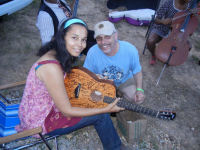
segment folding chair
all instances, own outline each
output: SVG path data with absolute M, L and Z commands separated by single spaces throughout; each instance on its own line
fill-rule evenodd
M 2 148 L 5 150 L 9 149 L 16 150 L 23 149 L 40 143 L 44 142 L 49 150 L 52 150 L 47 142 L 46 141 L 54 138 L 56 142 L 56 148 L 57 146 L 57 136 L 50 136 L 45 138 L 42 134 L 42 127 L 39 127 L 23 131 L 24 132 L 19 132 L 17 133 L 15 129 L 15 126 L 19 124 L 20 122 L 18 115 L 19 104 L 13 104 L 1 94 L 0 95 L 0 148 Z M 33 135 L 36 135 L 37 133 L 40 137 L 40 139 L 39 139 L 27 144 L 18 146 L 16 147 L 6 147 L 7 143 L 17 140 L 24 139 L 26 139 Z M 20 81 L 22 82 L 18 82 L 1 86 L 0 85 L 0 90 L 11 88 L 25 84 L 25 81 Z
M 42 127 L 37 127 L 39 128 L 35 128 L 23 131 L 23 132 L 16 133 L 5 137 L 0 137 L 0 148 L 3 148 L 5 150 L 18 150 L 26 148 L 40 143 L 44 142 L 49 150 L 51 150 L 51 149 L 48 143 L 47 144 L 47 140 L 54 138 L 56 139 L 57 136 L 50 137 L 46 138 L 41 134 L 42 132 Z M 39 135 L 41 139 L 42 140 L 38 140 L 32 143 L 30 143 L 23 145 L 15 147 L 9 148 L 11 147 L 7 148 L 6 145 L 6 143 L 8 143 L 12 141 L 18 140 L 26 137 L 26 138 L 36 134 L 40 134 Z
M 15 126 L 19 124 L 20 122 L 18 115 L 18 112 L 19 104 L 11 104 L 11 102 L 5 98 L 1 93 L 0 96 L 0 148 L 3 148 L 3 150 L 9 150 L 7 149 L 17 150 L 22 149 L 41 143 L 45 143 L 45 144 L 49 150 L 51 150 L 51 149 L 47 141 L 47 140 L 54 139 L 55 139 L 56 147 L 56 149 L 58 149 L 57 142 L 57 137 L 60 135 L 50 136 L 46 137 L 42 135 L 42 127 L 38 127 L 33 129 L 26 130 L 22 132 L 18 132 L 18 134 L 15 129 Z M 26 139 L 33 135 L 37 135 L 38 134 L 40 138 L 40 139 L 27 144 L 15 147 L 9 148 L 6 147 L 7 143 L 18 140 L 25 139 Z M 0 86 L 0 90 L 11 88 L 18 86 L 23 85 L 27 82 L 25 81 L 19 81 L 21 82 L 17 82 L 10 84 Z M 78 5 L 79 0 L 72 0 L 71 7 L 72 13 L 72 17 L 74 17 L 77 15 L 77 11 Z M 9 104 L 7 105 L 3 104 L 5 103 Z
M 149 38 L 150 33 L 153 25 L 155 21 L 155 18 L 157 14 L 158 9 L 160 5 L 160 2 L 163 0 L 154 0 L 156 1 L 155 4 L 156 5 L 155 9 L 156 7 L 154 15 L 152 15 L 152 19 L 149 25 L 146 33 L 145 36 L 146 39 L 143 51 L 143 56 L 145 53 L 145 51 L 147 46 L 147 42 Z

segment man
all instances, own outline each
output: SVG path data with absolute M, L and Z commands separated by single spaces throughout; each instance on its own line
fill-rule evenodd
M 41 42 L 42 40 L 42 45 L 43 45 L 50 41 L 54 35 L 57 31 L 59 24 L 66 19 L 70 17 L 71 17 L 71 13 L 70 8 L 68 5 L 65 1 L 53 0 L 41 0 L 41 4 L 40 9 L 38 13 L 36 25 L 40 32 Z
M 117 92 L 118 96 L 122 96 L 129 100 L 134 102 L 140 105 L 144 100 L 144 91 L 142 88 L 142 77 L 141 66 L 139 60 L 138 52 L 136 48 L 131 44 L 125 41 L 118 40 L 118 34 L 114 26 L 111 22 L 107 21 L 103 21 L 96 24 L 94 28 L 94 33 L 95 31 L 94 37 L 96 40 L 97 44 L 90 48 L 84 63 L 84 67 L 96 74 L 99 74 L 102 78 L 109 79 L 113 80 L 117 88 Z
M 64 0 L 41 0 L 41 2 L 38 14 L 37 19 L 36 25 L 40 32 L 41 42 L 42 40 L 42 45 L 44 45 L 50 41 L 54 36 L 56 34 L 60 24 L 65 20 L 73 16 L 70 8 L 66 1 Z M 96 42 L 94 38 L 93 39 L 94 31 L 90 30 L 89 31 L 88 33 L 87 46 L 82 53 L 82 54 L 86 55 L 89 48 L 95 44 L 96 44 Z

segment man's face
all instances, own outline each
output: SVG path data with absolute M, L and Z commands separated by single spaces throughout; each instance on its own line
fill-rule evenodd
M 114 50 L 115 50 L 117 43 L 117 33 L 113 33 L 112 35 L 100 35 L 96 37 L 96 40 L 99 47 L 106 55 L 111 55 L 113 51 Z

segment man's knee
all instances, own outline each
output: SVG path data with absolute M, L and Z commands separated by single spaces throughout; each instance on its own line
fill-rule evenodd
M 120 96 L 125 98 L 130 101 L 134 101 L 134 94 L 135 96 L 136 89 L 135 85 L 130 85 L 125 87 L 124 87 L 118 90 L 118 91 L 120 94 Z

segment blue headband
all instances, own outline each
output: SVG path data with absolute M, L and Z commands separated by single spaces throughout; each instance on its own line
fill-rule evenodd
M 87 26 L 82 20 L 78 19 L 71 19 L 65 23 L 64 28 L 64 29 L 68 27 L 73 24 L 78 23 L 80 23 L 84 25 L 85 26 Z

